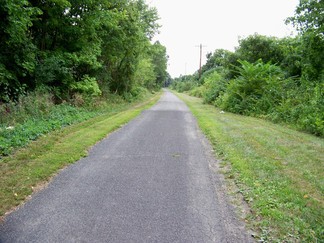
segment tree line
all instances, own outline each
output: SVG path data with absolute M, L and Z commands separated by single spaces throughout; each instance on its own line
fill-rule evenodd
M 155 8 L 149 7 L 144 0 L 93 0 L 89 1 L 77 0 L 1 0 L 0 9 L 0 104 L 16 100 L 22 95 L 39 88 L 49 90 L 58 102 L 71 98 L 75 94 L 81 94 L 87 96 L 99 96 L 104 91 L 121 94 L 128 93 L 136 93 L 139 88 L 157 89 L 162 86 L 168 76 L 166 48 L 158 42 L 152 43 L 152 38 L 158 30 L 158 14 Z
M 324 64 L 323 60 L 324 54 L 324 2 L 319 0 L 308 0 L 300 2 L 295 12 L 295 16 L 289 18 L 285 21 L 294 25 L 299 32 L 298 36 L 282 38 L 271 37 L 255 34 L 239 40 L 239 45 L 234 52 L 222 49 L 218 49 L 207 55 L 207 62 L 202 68 L 202 74 L 200 79 L 198 71 L 194 75 L 181 76 L 173 80 L 172 87 L 181 92 L 186 91 L 195 96 L 203 97 L 204 102 L 212 104 L 224 110 L 240 114 L 261 117 L 277 122 L 285 123 L 320 136 L 324 136 Z

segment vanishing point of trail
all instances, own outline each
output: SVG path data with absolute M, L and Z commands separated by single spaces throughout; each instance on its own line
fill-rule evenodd
M 166 91 L 157 104 L 123 127 L 110 135 L 91 149 L 89 156 L 68 167 L 56 176 L 46 189 L 38 193 L 20 209 L 9 215 L 0 227 L 0 242 L 106 242 L 251 242 L 241 221 L 236 217 L 221 188 L 222 183 L 217 174 L 209 169 L 217 162 L 212 158 L 211 150 L 205 138 L 201 135 L 196 122 L 186 105 L 170 92 Z

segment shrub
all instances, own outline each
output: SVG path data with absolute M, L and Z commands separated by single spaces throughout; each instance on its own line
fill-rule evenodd
M 214 72 L 209 73 L 209 75 L 205 77 L 204 83 L 203 86 L 204 87 L 203 98 L 205 103 L 212 103 L 226 90 L 227 82 L 217 71 L 212 71 Z
M 189 95 L 194 96 L 200 98 L 202 98 L 204 93 L 205 93 L 206 88 L 204 87 L 206 86 L 200 86 L 196 87 L 189 91 Z
M 71 89 L 72 91 L 87 95 L 87 96 L 92 97 L 99 96 L 101 95 L 101 91 L 98 84 L 96 79 L 87 75 L 85 75 L 82 79 L 81 81 L 72 83 L 71 85 Z
M 239 76 L 230 82 L 223 97 L 215 103 L 224 109 L 233 112 L 248 115 L 263 115 L 267 114 L 281 102 L 283 94 L 282 86 L 285 81 L 284 78 L 284 74 L 278 66 L 269 63 L 265 64 L 260 60 L 255 63 L 250 63 L 246 61 L 240 61 L 242 67 L 238 67 Z
M 43 86 L 52 87 L 52 91 L 55 97 L 61 100 L 67 97 L 69 89 L 70 84 L 74 82 L 73 72 L 72 67 L 72 60 L 66 55 L 60 52 L 56 52 L 52 53 L 42 53 L 40 56 L 40 61 L 36 68 L 35 73 L 35 78 L 36 86 Z
M 189 80 L 190 81 L 179 81 L 174 83 L 172 87 L 174 89 L 178 91 L 179 92 L 183 92 L 192 90 L 195 87 L 197 87 L 197 83 L 193 81 Z
M 143 86 L 134 86 L 136 87 L 132 87 L 132 88 L 129 92 L 125 92 L 123 93 L 123 97 L 126 101 L 131 102 L 132 102 L 137 99 L 139 99 L 145 96 L 148 92 L 148 90 L 147 89 L 142 87 Z
M 287 90 L 285 98 L 281 104 L 276 107 L 276 110 L 271 118 L 271 120 L 278 122 L 284 122 L 290 124 L 294 124 L 300 129 L 314 134 L 320 136 L 324 136 L 324 93 L 323 82 L 322 84 L 318 84 L 313 87 L 304 85 L 300 86 L 296 85 L 291 85 Z

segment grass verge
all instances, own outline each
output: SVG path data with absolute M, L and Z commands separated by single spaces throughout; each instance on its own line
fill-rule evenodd
M 226 178 L 235 182 L 251 210 L 246 219 L 250 227 L 259 232 L 258 239 L 264 242 L 324 242 L 324 148 L 324 140 L 320 138 L 293 130 L 264 120 L 222 112 L 214 106 L 203 104 L 201 99 L 182 94 L 177 94 L 189 107 L 197 119 L 200 127 L 213 145 L 217 157 L 222 159 L 222 166 L 230 166 L 231 169 L 224 173 Z
M 61 169 L 87 155 L 87 150 L 97 142 L 105 137 L 110 133 L 137 116 L 142 111 L 148 108 L 158 101 L 161 93 L 159 93 L 148 99 L 150 100 L 130 104 L 120 107 L 116 110 L 112 110 L 102 115 L 95 117 L 83 122 L 69 126 L 63 129 L 55 131 L 43 136 L 27 145 L 26 147 L 17 151 L 12 155 L 0 161 L 0 217 L 20 204 L 42 184 L 46 182 Z

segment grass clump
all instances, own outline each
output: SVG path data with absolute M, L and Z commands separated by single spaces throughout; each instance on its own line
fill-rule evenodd
M 324 214 L 324 170 L 324 139 L 303 133 L 260 119 L 225 113 L 211 105 L 202 104 L 202 100 L 188 96 L 184 94 L 178 94 L 186 102 L 198 120 L 200 126 L 213 145 L 218 157 L 222 158 L 225 164 L 230 165 L 231 170 L 226 173 L 226 177 L 233 178 L 244 198 L 251 208 L 251 212 L 246 219 L 253 228 L 259 232 L 259 240 L 269 242 L 322 242 L 324 238 L 324 226 L 323 222 Z

